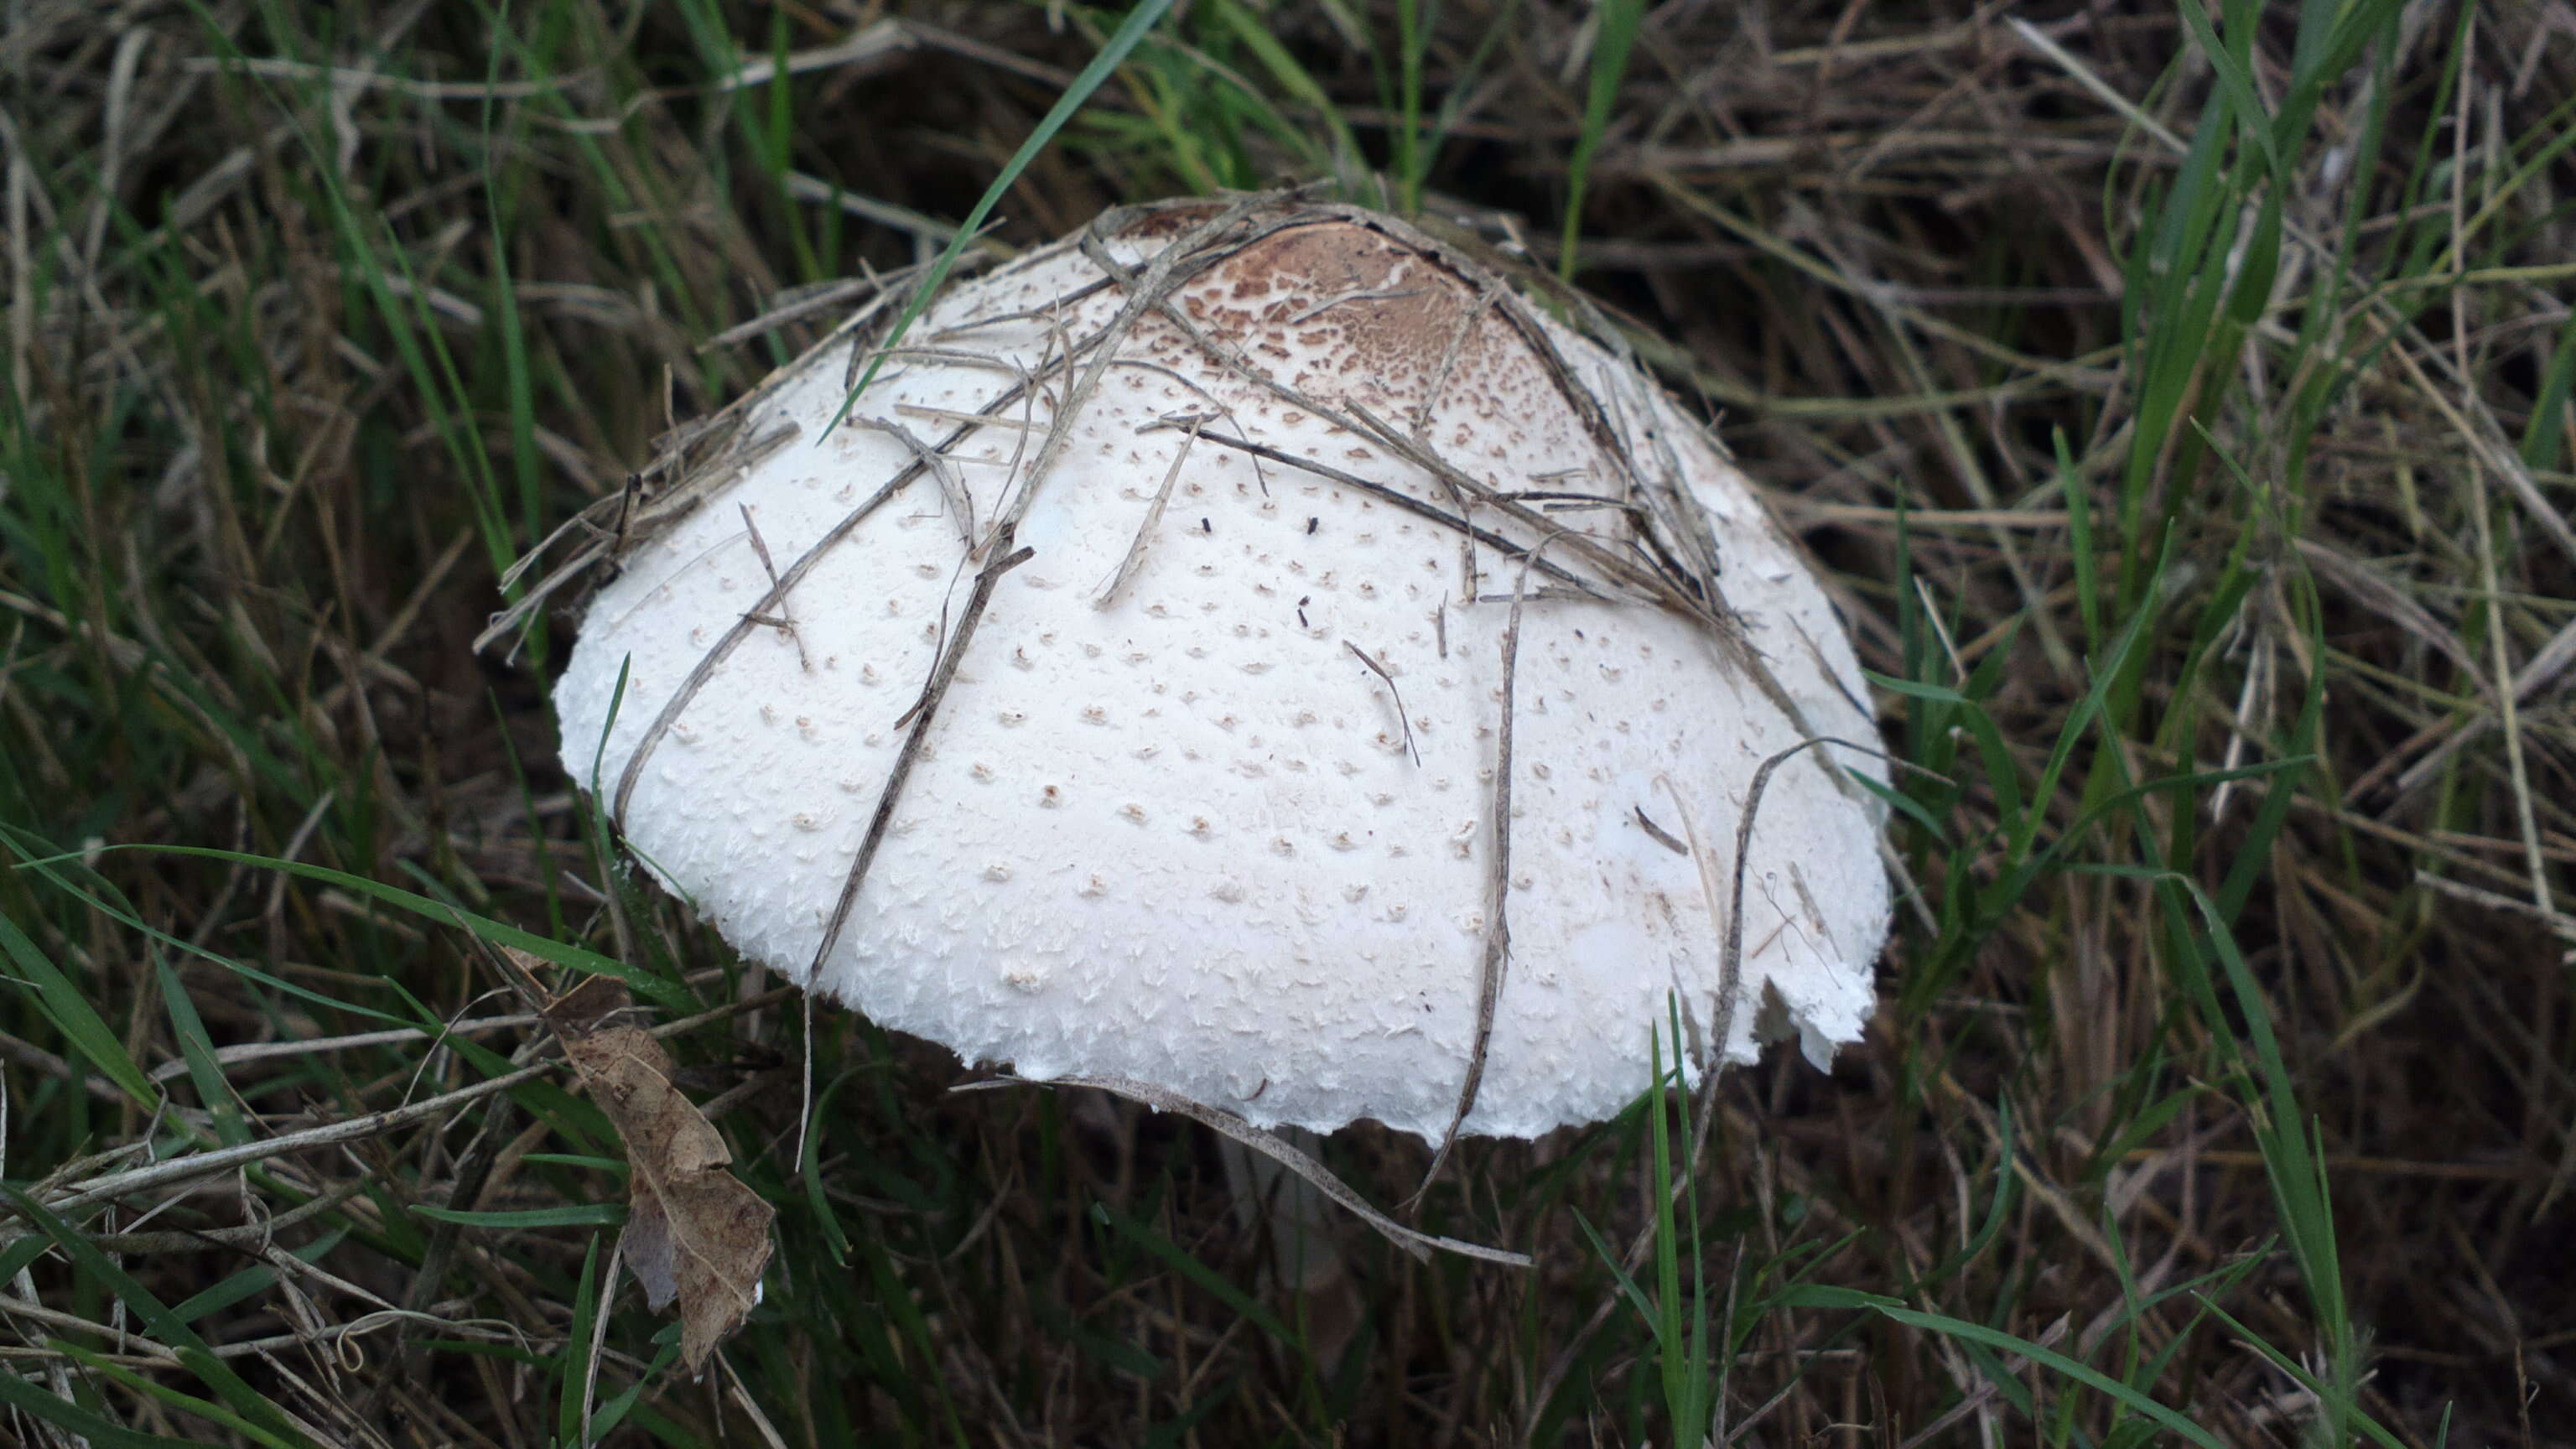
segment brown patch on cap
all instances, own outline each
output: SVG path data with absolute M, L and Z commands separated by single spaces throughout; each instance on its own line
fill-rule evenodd
M 1373 408 L 1411 409 L 1424 401 L 1448 364 L 1443 401 L 1467 404 L 1481 415 L 1499 415 L 1501 399 L 1484 376 L 1490 359 L 1509 354 L 1507 331 L 1493 315 L 1470 321 L 1479 304 L 1475 288 L 1430 254 L 1370 227 L 1336 219 L 1288 227 L 1261 238 L 1213 265 L 1182 292 L 1182 307 L 1217 339 L 1256 355 L 1322 354 L 1332 361 L 1317 374 L 1317 394 L 1363 401 Z

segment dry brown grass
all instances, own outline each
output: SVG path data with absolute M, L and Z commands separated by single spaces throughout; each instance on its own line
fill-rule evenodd
M 472 652 L 506 561 L 833 320 L 829 310 L 706 350 L 792 287 L 920 261 L 1096 48 L 1081 13 L 1002 3 L 878 6 L 518 4 L 498 52 L 473 6 L 20 1 L 0 33 L 0 255 L 9 388 L 0 433 L 0 889 L 8 1177 L 72 1220 L 50 1237 L 29 1205 L 0 1230 L 1 1432 L 58 1444 L 25 1395 L 67 1396 L 116 1426 L 200 1442 L 541 1444 L 614 1418 L 617 1442 L 1663 1443 L 1655 1346 L 1574 1218 L 1626 1244 L 1655 1197 L 1644 1115 L 1538 1145 L 1467 1143 L 1422 1225 L 1536 1253 L 1534 1272 L 1369 1253 L 1354 1354 L 1317 1363 L 1269 1290 L 1204 1139 L 1104 1097 L 950 1092 L 955 1059 L 828 1013 L 815 1022 L 816 1162 L 795 1163 L 803 1018 L 674 906 L 603 870 L 544 703 L 564 619 L 507 660 Z M 1725 1419 L 1743 1444 L 2138 1443 L 2111 1399 L 1995 1347 L 1781 1286 L 1870 1291 L 2080 1357 L 2233 1444 L 2313 1443 L 2318 1406 L 2253 1340 L 2335 1378 L 2325 1354 L 2352 1331 L 2350 1403 L 2408 1444 L 2576 1444 L 2576 933 L 2576 538 L 2567 405 L 2576 11 L 2563 0 L 2401 4 L 2383 63 L 2334 78 L 2292 148 L 2280 275 L 2247 329 L 2180 336 L 2185 280 L 2134 268 L 2218 82 L 2167 5 L 1734 0 L 1652 7 L 1591 170 L 1578 280 L 1634 319 L 1826 565 L 1873 670 L 1950 687 L 1983 677 L 1995 739 L 1907 733 L 1924 699 L 1886 695 L 1891 745 L 1963 782 L 1906 846 L 1925 896 L 1889 962 L 1880 1028 L 1829 1077 L 1780 1061 L 1729 1082 L 1698 1204 L 1717 1311 L 1741 1315 Z M 367 892 L 396 886 L 626 962 L 747 1179 L 781 1211 L 767 1303 L 705 1381 L 683 1379 L 630 1288 L 592 1317 L 617 1140 L 557 1079 L 467 932 Z M 1003 201 L 1000 245 L 1057 236 L 1112 202 L 1309 169 L 1213 76 L 1240 75 L 1328 155 L 1332 130 L 1208 2 L 1121 75 Z M 1587 6 L 1451 2 L 1430 31 L 1423 94 L 1458 111 L 1422 180 L 1432 204 L 1551 257 L 1587 85 Z M 2232 929 L 2330 1173 L 2340 1314 L 2294 1261 L 2241 1000 L 2201 995 L 2150 865 L 2243 903 Z M 1278 5 L 1269 25 L 1376 167 L 1402 118 L 1396 5 Z M 1985 914 L 1973 902 L 2016 858 L 1994 837 L 2064 742 L 2069 766 L 2032 808 L 2043 845 L 2139 783 L 2315 755 L 2313 768 L 2155 789 L 2072 838 L 2068 862 Z M 1386 1202 L 1420 1178 L 1422 1146 L 1363 1128 L 1333 1139 L 1333 1167 Z M 2277 106 L 2298 77 L 2295 7 L 2277 5 L 2250 50 L 2254 91 Z M 91 846 L 216 847 L 348 873 L 333 880 L 232 860 Z M 464 1018 L 472 1047 L 362 1034 Z M 2128 664 L 2084 718 L 2118 631 L 2143 618 Z M 202 1177 L 143 1163 L 258 1141 Z M 2166 1290 L 2199 1276 L 2235 1331 Z M 438 1219 L 441 1206 L 572 1221 Z

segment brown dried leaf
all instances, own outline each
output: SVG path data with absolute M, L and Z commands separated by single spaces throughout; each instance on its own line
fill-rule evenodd
M 609 1118 L 625 1144 L 630 1168 L 630 1216 L 621 1236 L 622 1254 L 656 1312 L 668 1311 L 676 1300 L 683 1328 L 683 1362 L 692 1375 L 701 1371 L 717 1343 L 737 1329 L 760 1299 L 760 1276 L 773 1250 L 768 1229 L 775 1210 L 729 1172 L 730 1153 L 720 1133 L 672 1082 L 673 1061 L 661 1043 L 641 1027 L 613 1023 L 623 995 L 614 982 L 595 977 L 548 1004 L 545 1014 L 583 1085 Z

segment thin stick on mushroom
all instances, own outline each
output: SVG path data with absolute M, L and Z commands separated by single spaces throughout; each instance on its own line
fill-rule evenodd
M 800 667 L 809 674 L 812 670 L 812 662 L 783 593 L 775 614 L 752 614 L 745 617 L 754 622 L 778 628 L 797 646 Z M 778 574 L 766 542 L 748 505 L 740 503 L 739 509 L 752 547 L 773 590 L 777 590 Z
M 1497 759 L 1490 813 L 1491 845 L 1486 886 L 1489 913 L 1480 958 L 1474 1039 L 1455 1109 L 1411 1202 L 1418 1202 L 1443 1170 L 1459 1131 L 1473 1109 L 1483 1080 L 1508 959 L 1511 823 L 1516 674 L 1524 606 L 1532 565 L 1561 534 L 1552 534 L 1538 542 L 1523 558 L 1501 645 L 1501 694 L 1497 726 Z
M 937 482 L 962 547 L 971 551 L 976 541 L 973 499 L 948 452 L 928 445 L 897 419 L 853 415 L 849 422 L 860 427 L 885 433 L 898 441 L 913 457 L 928 467 Z M 962 442 L 974 430 L 987 425 L 1010 426 L 1008 419 L 988 420 L 968 415 L 945 413 L 942 418 L 953 423 L 952 442 Z
M 1204 415 L 1193 414 L 1181 420 L 1185 429 L 1184 436 L 1167 471 L 1114 574 L 1092 601 L 1096 609 L 1110 608 L 1141 565 L 1149 539 L 1158 525 L 1181 473 L 1206 419 Z
M 909 733 L 879 792 L 879 799 L 808 970 L 807 980 L 817 979 L 839 940 L 870 867 L 884 839 L 903 788 L 920 757 L 924 741 L 989 604 L 994 587 L 1005 574 L 1030 560 L 1035 551 L 1025 548 L 1010 552 L 1016 521 L 1007 518 L 996 526 L 992 556 L 980 572 L 954 636 L 948 643 L 920 699 L 908 713 Z
M 1420 753 L 1414 742 L 1411 724 L 1395 681 L 1388 669 L 1353 641 L 1344 639 L 1344 646 L 1381 680 L 1387 685 L 1393 708 L 1401 728 L 1407 749 L 1417 767 L 1421 764 Z
M 1205 441 L 1241 451 L 1254 458 L 1279 462 L 1353 490 L 1449 529 L 1516 560 L 1528 551 L 1512 539 L 1442 510 L 1436 505 L 1308 457 L 1233 436 L 1204 431 Z M 1597 600 L 1607 600 L 1612 596 L 1561 566 L 1546 561 L 1537 566 L 1550 577 Z

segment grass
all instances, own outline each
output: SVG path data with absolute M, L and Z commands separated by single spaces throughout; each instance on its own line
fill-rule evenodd
M 7 378 L 0 390 L 0 1394 L 14 1439 L 35 1444 L 1614 1443 L 2573 1444 L 2576 758 L 2571 175 L 2576 43 L 2549 5 L 2109 0 L 2036 19 L 2019 6 L 1211 0 L 1190 7 L 769 5 L 21 3 L 0 35 Z M 953 1057 L 779 992 L 616 859 L 556 742 L 544 690 L 570 624 L 543 613 L 507 650 L 472 653 L 509 562 L 649 459 L 656 434 L 729 401 L 837 313 L 704 344 L 806 286 L 948 258 L 990 215 L 1000 248 L 1050 238 L 1115 201 L 1287 177 L 1466 218 L 1637 318 L 1639 353 L 1698 395 L 1827 569 L 1880 691 L 1910 883 L 1872 1037 L 1825 1076 L 1787 1059 L 1538 1144 L 1468 1142 L 1415 1225 L 1534 1253 L 1534 1270 L 1408 1257 L 1352 1232 L 1362 1308 L 1342 1354 L 1266 1278 L 1203 1136 L 1104 1097 L 1027 1091 L 956 1093 Z M 627 980 L 778 1221 L 763 1304 L 701 1379 L 612 1260 L 627 1163 L 608 1120 L 557 1076 L 486 948 Z M 1389 1204 L 1419 1180 L 1424 1149 L 1364 1127 L 1326 1144 L 1335 1170 Z

